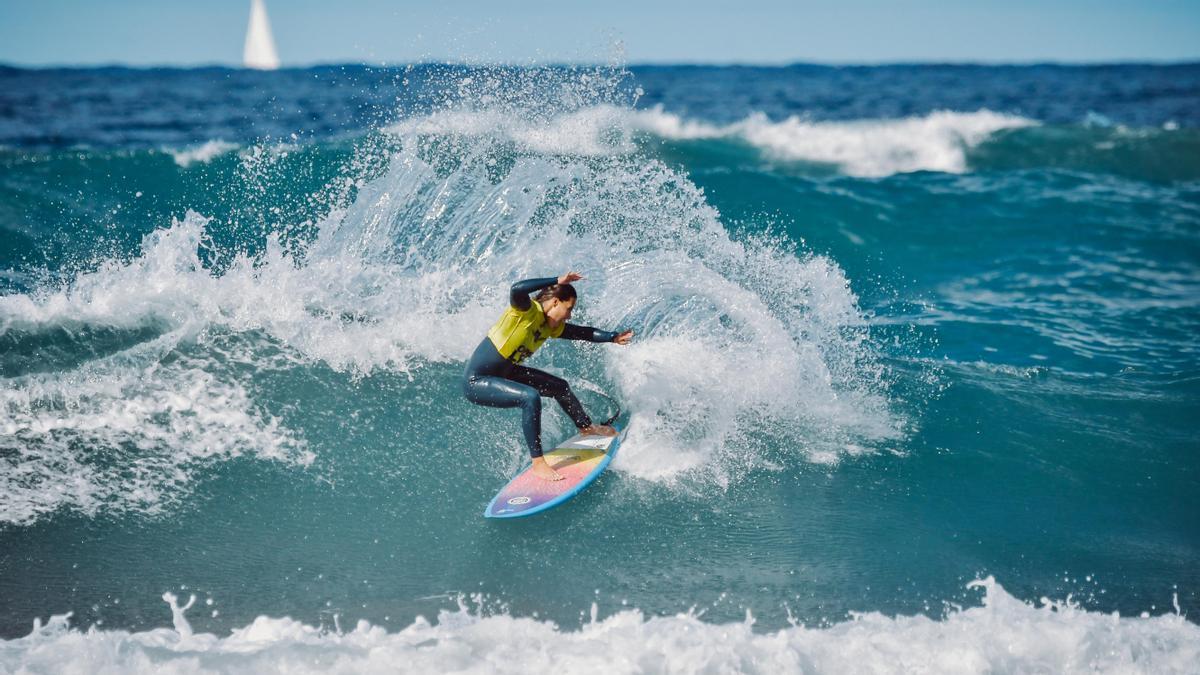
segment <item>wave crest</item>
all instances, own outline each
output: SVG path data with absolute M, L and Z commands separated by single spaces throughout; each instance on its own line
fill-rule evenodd
M 812 121 L 796 115 L 775 122 L 762 113 L 753 113 L 742 120 L 725 126 L 688 118 L 661 109 L 630 110 L 609 105 L 598 105 L 554 115 L 547 120 L 532 121 L 494 111 L 448 111 L 405 120 L 388 128 L 394 134 L 457 135 L 470 136 L 503 134 L 508 141 L 529 152 L 598 156 L 628 153 L 636 148 L 635 137 L 639 133 L 673 141 L 719 140 L 745 144 L 759 150 L 767 160 L 828 165 L 850 176 L 877 177 L 916 171 L 966 172 L 968 152 L 1000 131 L 1037 125 L 1027 118 L 984 110 L 972 112 L 939 111 L 920 116 L 897 119 L 838 121 Z

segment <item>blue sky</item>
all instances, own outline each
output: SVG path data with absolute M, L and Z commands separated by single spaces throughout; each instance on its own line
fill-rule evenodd
M 530 62 L 607 61 L 615 55 L 626 63 L 734 63 L 942 61 L 1021 62 L 1037 61 L 1200 60 L 1200 0 L 1086 1 L 1081 0 L 941 2 L 921 0 L 793 0 L 693 1 L 609 0 L 603 2 L 446 0 L 420 3 L 373 0 L 266 0 L 281 59 L 287 65 L 335 62 L 391 63 L 434 60 Z M 138 65 L 238 64 L 251 0 L 0 0 L 0 62 L 29 65 L 120 63 Z

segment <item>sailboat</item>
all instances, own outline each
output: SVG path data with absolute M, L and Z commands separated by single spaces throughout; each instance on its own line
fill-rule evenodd
M 243 64 L 245 68 L 265 70 L 274 70 L 278 68 L 280 63 L 271 31 L 265 6 L 263 0 L 252 0 L 248 26 L 245 40 L 243 56 Z

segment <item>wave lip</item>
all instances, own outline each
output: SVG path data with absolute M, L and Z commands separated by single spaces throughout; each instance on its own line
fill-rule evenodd
M 408 627 L 394 633 L 361 619 L 350 632 L 307 625 L 294 619 L 261 617 L 223 637 L 193 631 L 185 616 L 195 597 L 181 609 L 172 593 L 162 595 L 172 610 L 174 628 L 137 632 L 70 629 L 69 614 L 53 616 L 44 627 L 37 619 L 29 636 L 0 643 L 0 669 L 13 672 L 64 672 L 79 669 L 130 673 L 153 672 L 373 672 L 618 673 L 656 672 L 985 673 L 1030 672 L 1083 673 L 1189 673 L 1200 660 L 1200 628 L 1178 613 L 1134 618 L 1083 610 L 1070 602 L 1027 604 L 1008 594 L 991 576 L 968 585 L 984 589 L 983 606 L 954 611 L 941 621 L 921 615 L 889 617 L 877 612 L 854 614 L 850 620 L 819 629 L 796 625 L 773 632 L 755 632 L 750 612 L 743 623 L 706 624 L 694 613 L 647 618 L 638 610 L 625 610 L 599 621 L 593 604 L 592 621 L 577 631 L 562 630 L 552 622 L 501 614 L 489 616 L 471 612 L 461 601 L 457 611 L 442 611 L 434 624 L 418 616 Z

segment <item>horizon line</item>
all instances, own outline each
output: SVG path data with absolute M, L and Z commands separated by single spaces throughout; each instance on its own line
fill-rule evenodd
M 756 68 L 786 68 L 804 66 L 839 68 L 905 66 L 999 67 L 1008 66 L 1026 67 L 1045 66 L 1070 67 L 1125 66 L 1177 66 L 1200 65 L 1200 56 L 1178 59 L 1135 58 L 1088 60 L 1046 59 L 1014 60 L 974 59 L 923 59 L 840 61 L 801 60 L 789 61 L 703 61 L 651 60 L 616 64 L 597 61 L 543 61 L 528 60 L 507 62 L 495 61 L 440 60 L 434 59 L 406 61 L 316 61 L 303 63 L 281 64 L 278 69 L 266 70 L 245 67 L 233 62 L 203 62 L 188 64 L 155 63 L 135 64 L 115 61 L 92 63 L 27 63 L 0 61 L 0 68 L 19 70 L 90 70 L 113 69 L 142 70 L 218 70 L 265 72 L 324 68 L 353 67 L 387 69 L 414 66 L 448 66 L 482 68 L 494 67 L 527 68 L 546 67 L 625 68 L 677 67 Z

